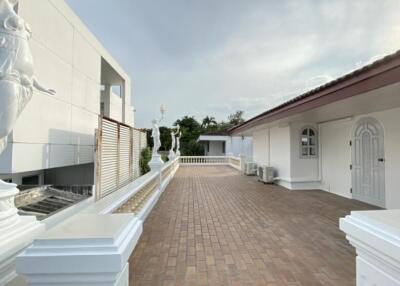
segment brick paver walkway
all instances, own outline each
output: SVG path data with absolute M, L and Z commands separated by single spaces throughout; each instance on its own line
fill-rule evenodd
M 319 285 L 355 285 L 355 253 L 338 227 L 338 218 L 347 215 L 350 210 L 371 209 L 368 205 L 320 191 L 289 191 L 277 186 L 261 184 L 255 177 L 246 177 L 229 167 L 210 167 L 181 167 L 144 224 L 144 232 L 130 260 L 130 285 L 302 285 L 306 286 Z

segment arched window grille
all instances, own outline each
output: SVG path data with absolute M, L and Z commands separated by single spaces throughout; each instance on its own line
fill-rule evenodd
M 316 157 L 318 156 L 317 139 L 318 139 L 316 130 L 314 128 L 310 127 L 304 127 L 301 132 L 300 137 L 300 156 L 303 158 L 311 158 Z

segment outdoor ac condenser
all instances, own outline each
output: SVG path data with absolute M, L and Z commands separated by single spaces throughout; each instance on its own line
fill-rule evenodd
M 257 164 L 254 162 L 246 162 L 245 164 L 244 171 L 245 175 L 256 175 L 257 173 Z
M 274 179 L 274 170 L 272 167 L 264 166 L 259 166 L 258 169 L 258 173 L 259 181 L 261 181 L 265 183 L 273 183 Z

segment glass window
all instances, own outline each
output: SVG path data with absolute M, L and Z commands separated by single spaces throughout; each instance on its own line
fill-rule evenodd
M 300 153 L 302 158 L 315 157 L 317 156 L 317 134 L 316 130 L 310 127 L 306 127 L 302 129 L 300 137 Z

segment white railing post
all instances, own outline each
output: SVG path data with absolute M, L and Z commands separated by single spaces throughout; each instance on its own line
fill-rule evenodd
M 245 165 L 247 161 L 246 156 L 247 155 L 241 154 L 240 155 L 240 168 L 243 173 L 245 170 Z
M 35 216 L 19 216 L 18 211 L 14 204 L 14 198 L 19 192 L 15 184 L 6 183 L 0 180 L 0 285 L 4 285 L 16 278 L 17 276 L 15 268 L 15 258 L 24 248 L 31 244 L 34 238 L 44 230 L 44 224 L 37 221 Z

